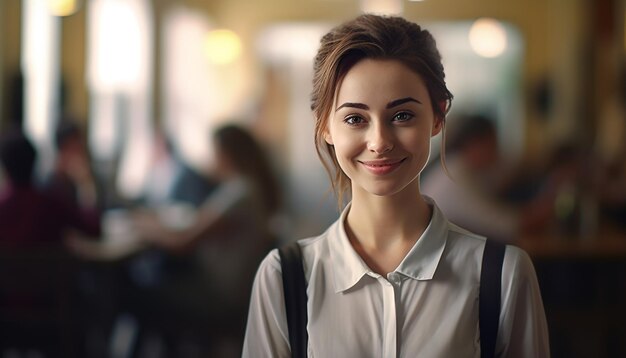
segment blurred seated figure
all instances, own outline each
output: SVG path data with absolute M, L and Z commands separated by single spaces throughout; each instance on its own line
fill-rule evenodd
M 191 266 L 186 270 L 175 272 L 165 272 L 163 282 L 151 299 L 155 305 L 164 305 L 162 309 L 176 315 L 176 319 L 192 322 L 203 320 L 205 324 L 213 327 L 213 331 L 220 331 L 222 325 L 232 325 L 243 334 L 247 304 L 256 268 L 276 239 L 271 229 L 272 218 L 277 214 L 280 204 L 280 189 L 264 150 L 254 137 L 246 130 L 236 125 L 225 125 L 214 132 L 215 157 L 215 177 L 220 181 L 217 187 L 203 202 L 193 216 L 182 215 L 175 210 L 160 209 L 155 213 L 140 214 L 136 223 L 140 237 L 156 247 L 176 255 L 183 255 Z
M 200 206 L 216 187 L 216 180 L 202 170 L 194 168 L 186 162 L 174 144 L 162 130 L 158 130 L 154 137 L 152 153 L 151 174 L 143 195 L 143 202 L 149 206 L 155 206 L 170 202 L 179 203 L 196 208 Z
M 174 180 L 169 196 L 172 201 L 187 203 L 196 207 L 201 206 L 209 195 L 213 192 L 217 185 L 216 181 L 212 178 L 181 161 L 179 170 Z
M 97 204 L 97 191 L 96 182 L 92 173 L 85 137 L 83 130 L 76 122 L 69 120 L 63 120 L 59 125 L 55 133 L 56 158 L 54 167 L 52 171 L 42 184 L 44 191 L 62 201 L 68 202 L 84 210 L 91 210 L 94 216 L 98 216 Z
M 2 136 L 0 144 L 0 159 L 8 181 L 7 185 L 0 195 L 0 243 L 14 245 L 30 245 L 46 243 L 61 243 L 66 230 L 75 229 L 87 235 L 94 236 L 100 235 L 100 224 L 98 215 L 81 211 L 69 201 L 60 199 L 43 192 L 34 185 L 33 173 L 37 154 L 35 148 L 24 134 L 18 131 L 11 131 Z
M 0 276 L 0 321 L 1 350 L 6 354 L 17 354 L 21 350 L 43 353 L 50 357 L 66 357 L 72 345 L 73 306 L 70 298 L 73 287 L 74 267 L 71 257 L 62 243 L 68 230 L 75 230 L 87 236 L 99 236 L 101 231 L 98 217 L 80 210 L 69 200 L 62 199 L 44 192 L 35 185 L 33 175 L 37 154 L 36 149 L 22 131 L 8 131 L 0 137 L 0 160 L 8 183 L 0 193 Z
M 433 198 L 452 222 L 479 234 L 498 240 L 512 242 L 519 234 L 541 229 L 551 222 L 554 212 L 554 199 L 556 188 L 552 183 L 546 185 L 527 202 L 514 204 L 503 199 L 499 193 L 500 185 L 495 183 L 493 173 L 497 172 L 499 165 L 498 141 L 495 125 L 491 119 L 476 114 L 457 118 L 451 124 L 449 139 L 444 158 L 448 174 L 439 164 L 423 175 L 421 183 L 424 194 Z

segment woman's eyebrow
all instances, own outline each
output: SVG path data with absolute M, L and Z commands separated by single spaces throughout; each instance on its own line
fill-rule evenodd
M 365 104 L 361 103 L 357 103 L 347 102 L 345 103 L 344 103 L 338 107 L 337 107 L 335 111 L 337 111 L 340 109 L 345 107 L 354 108 L 366 110 L 369 110 L 369 107 Z
M 386 107 L 388 109 L 401 105 L 408 102 L 415 102 L 421 104 L 423 103 L 414 98 L 410 97 L 406 97 L 406 98 L 399 99 L 389 102 Z
M 388 109 L 401 105 L 408 102 L 415 102 L 421 104 L 423 103 L 414 98 L 410 97 L 405 97 L 407 98 L 403 98 L 392 101 L 387 104 L 386 107 Z M 348 102 L 346 102 L 341 105 L 334 110 L 337 111 L 342 108 L 348 107 L 349 108 L 354 108 L 366 110 L 369 110 L 369 108 L 366 104 L 360 103 Z

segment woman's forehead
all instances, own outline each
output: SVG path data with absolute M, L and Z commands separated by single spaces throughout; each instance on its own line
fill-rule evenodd
M 429 101 L 429 94 L 423 77 L 418 73 L 403 63 L 397 60 L 363 59 L 352 66 L 338 82 L 336 88 L 333 107 L 335 109 L 345 101 L 358 102 L 368 100 L 379 100 L 384 103 L 400 98 L 411 97 L 419 97 L 420 102 Z

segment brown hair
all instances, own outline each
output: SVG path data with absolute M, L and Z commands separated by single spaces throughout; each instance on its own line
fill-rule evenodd
M 311 99 L 311 108 L 315 117 L 315 144 L 318 155 L 330 175 L 333 188 L 341 206 L 343 199 L 343 193 L 350 188 L 350 180 L 340 168 L 335 156 L 334 147 L 325 142 L 324 135 L 335 98 L 338 86 L 350 68 L 362 59 L 390 59 L 399 61 L 421 75 L 427 87 L 436 119 L 445 125 L 445 117 L 450 107 L 453 96 L 446 86 L 443 65 L 433 37 L 429 32 L 418 25 L 399 17 L 390 17 L 367 14 L 360 16 L 333 29 L 321 39 L 320 47 L 314 61 L 313 89 Z

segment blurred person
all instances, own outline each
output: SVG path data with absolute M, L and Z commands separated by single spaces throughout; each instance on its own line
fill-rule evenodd
M 151 175 L 148 176 L 146 185 L 142 193 L 142 202 L 149 206 L 154 206 L 161 205 L 170 201 L 179 201 L 171 197 L 172 190 L 173 190 L 176 177 L 181 171 L 181 164 L 179 159 L 174 153 L 172 144 L 165 133 L 161 130 L 157 130 L 153 136 L 149 167 Z
M 156 306 L 168 307 L 178 314 L 178 321 L 186 318 L 191 322 L 202 320 L 219 330 L 219 325 L 227 323 L 237 325 L 239 330 L 243 329 L 246 308 L 254 273 L 261 259 L 277 239 L 271 228 L 272 219 L 279 212 L 281 201 L 280 189 L 264 149 L 246 129 L 236 125 L 226 125 L 214 131 L 215 159 L 214 175 L 218 180 L 218 186 L 198 209 L 193 217 L 165 208 L 160 209 L 156 214 L 140 215 L 137 219 L 139 236 L 156 247 L 184 258 L 188 268 L 178 272 L 164 272 L 163 281 L 152 296 Z
M 189 204 L 197 208 L 201 206 L 212 192 L 217 188 L 218 180 L 205 171 L 196 169 L 181 159 L 178 159 L 178 166 L 176 176 L 174 177 L 171 189 L 168 193 L 168 200 Z M 175 154 L 173 155 L 177 158 L 180 158 Z
M 150 243 L 174 252 L 183 252 L 196 249 L 205 244 L 232 249 L 239 247 L 230 253 L 237 257 L 244 253 L 266 248 L 272 245 L 271 220 L 280 208 L 280 190 L 268 159 L 263 148 L 249 132 L 237 125 L 227 125 L 215 130 L 214 137 L 216 158 L 214 173 L 219 182 L 218 186 L 199 208 L 192 219 L 180 218 L 186 223 L 176 223 L 175 213 L 166 210 L 154 217 L 140 219 L 139 226 L 141 236 Z M 224 257 L 225 252 L 218 252 L 218 257 L 209 257 L 199 260 L 205 264 L 213 265 L 217 261 L 231 261 Z M 210 268 L 211 272 L 224 271 L 222 264 Z
M 217 186 L 217 180 L 213 177 L 210 167 L 194 168 L 187 162 L 165 132 L 162 129 L 156 132 L 153 143 L 151 170 L 152 175 L 148 178 L 148 182 L 143 195 L 145 203 L 150 206 L 154 206 L 172 202 L 197 208 L 202 205 L 206 199 Z
M 319 236 L 292 242 L 302 255 L 306 305 L 299 313 L 308 317 L 308 324 L 292 332 L 285 305 L 282 259 L 277 250 L 273 250 L 260 265 L 253 288 L 243 353 L 243 357 L 283 357 L 298 356 L 337 357 L 475 357 L 488 354 L 489 346 L 481 350 L 489 335 L 479 329 L 479 286 L 494 283 L 481 281 L 481 261 L 487 240 L 449 222 L 434 201 L 421 193 L 419 178 L 430 154 L 431 138 L 442 130 L 452 97 L 445 83 L 444 69 L 433 37 L 427 30 L 400 17 L 362 15 L 336 27 L 323 36 L 315 59 L 311 108 L 316 119 L 315 142 L 319 154 L 331 174 L 339 205 L 343 204 L 343 194 L 348 193 L 351 199 L 338 220 Z M 513 246 L 497 245 L 504 256 L 502 266 L 500 310 L 493 313 L 500 325 L 493 348 L 497 357 L 548 357 L 549 353 L 547 325 L 533 264 L 526 253 Z M 301 335 L 308 337 L 302 351 L 292 351 L 294 345 L 290 338 Z
M 88 236 L 99 236 L 101 232 L 100 223 L 97 217 L 81 211 L 72 203 L 44 192 L 35 185 L 33 175 L 37 154 L 36 149 L 24 133 L 18 130 L 12 130 L 0 136 L 0 161 L 8 181 L 7 185 L 0 193 L 0 251 L 4 257 L 0 261 L 3 271 L 10 270 L 10 278 L 3 274 L 0 286 L 0 305 L 4 314 L 9 310 L 11 319 L 2 316 L 0 348 L 7 354 L 17 353 L 19 348 L 32 352 L 45 353 L 48 357 L 67 356 L 62 351 L 75 342 L 67 338 L 72 328 L 74 308 L 71 296 L 73 286 L 74 272 L 71 257 L 63 244 L 69 231 L 74 230 Z
M 83 210 L 91 211 L 94 216 L 99 216 L 98 203 L 98 195 L 96 181 L 92 172 L 90 159 L 83 130 L 79 124 L 71 120 L 63 119 L 55 131 L 54 143 L 57 151 L 53 171 L 43 180 L 42 189 L 59 200 L 68 202 Z
M 445 168 L 435 161 L 429 171 L 423 176 L 421 184 L 423 193 L 433 198 L 450 221 L 479 234 L 502 241 L 514 242 L 520 234 L 539 230 L 544 228 L 554 220 L 554 200 L 557 187 L 553 184 L 548 185 L 539 193 L 533 193 L 534 198 L 528 199 L 525 203 L 515 204 L 504 199 L 500 193 L 504 185 L 498 182 L 495 174 L 502 169 L 495 124 L 491 118 L 481 115 L 465 115 L 457 118 L 450 125 L 448 141 L 444 154 Z
M 33 174 L 37 154 L 35 148 L 27 137 L 20 131 L 13 130 L 3 135 L 0 144 L 0 157 L 8 182 L 7 186 L 0 195 L 0 242 L 18 245 L 30 245 L 46 243 L 61 243 L 68 229 L 74 229 L 91 236 L 98 236 L 101 232 L 99 217 L 90 213 L 81 211 L 70 202 L 48 194 L 37 188 L 34 181 Z

